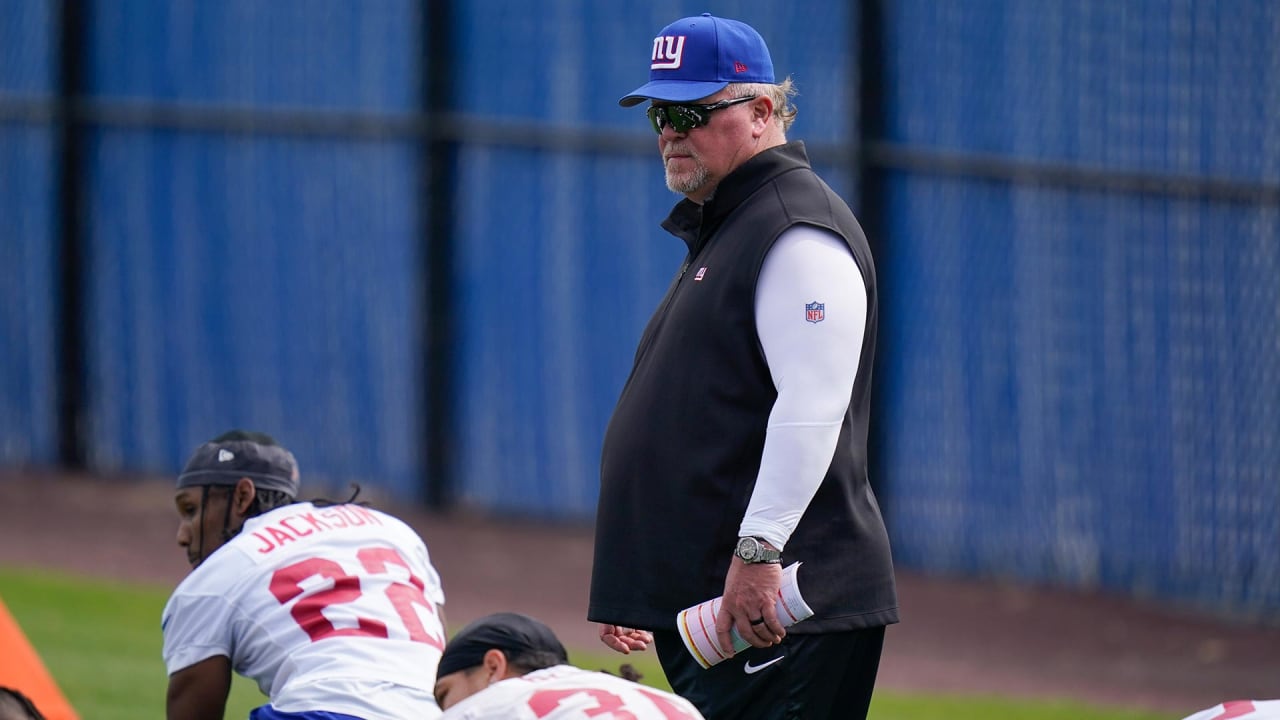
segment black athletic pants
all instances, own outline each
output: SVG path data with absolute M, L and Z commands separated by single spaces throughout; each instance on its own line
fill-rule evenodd
M 846 720 L 865 719 L 871 699 L 884 640 L 885 627 L 876 627 L 863 630 L 813 635 L 788 634 L 780 645 L 762 649 L 750 648 L 708 669 L 703 669 L 688 652 L 678 634 L 673 631 L 654 631 L 655 645 L 660 663 L 673 690 L 693 703 L 708 720 Z

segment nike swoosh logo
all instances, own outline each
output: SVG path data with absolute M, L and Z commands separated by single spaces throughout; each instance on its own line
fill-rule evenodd
M 747 674 L 753 674 L 760 671 L 769 666 L 783 660 L 785 656 L 780 656 L 758 665 L 752 665 L 750 661 L 745 662 L 743 670 Z

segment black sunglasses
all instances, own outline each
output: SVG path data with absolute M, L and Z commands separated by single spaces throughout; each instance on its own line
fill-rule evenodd
M 697 127 L 706 125 L 710 121 L 712 112 L 753 100 L 758 96 L 750 96 L 726 100 L 711 104 L 680 104 L 656 106 L 650 106 L 646 112 L 655 132 L 660 134 L 669 123 L 677 133 L 684 134 Z

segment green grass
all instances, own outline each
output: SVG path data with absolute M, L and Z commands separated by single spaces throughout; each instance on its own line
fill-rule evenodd
M 0 568 L 0 596 L 38 651 L 74 707 L 85 720 L 133 720 L 162 717 L 167 679 L 161 656 L 160 615 L 170 588 L 87 581 L 48 572 Z M 876 720 L 989 720 L 993 718 L 1028 720 L 1168 720 L 1166 715 L 1103 708 L 1060 702 L 1032 702 L 991 697 L 898 694 L 880 691 L 873 702 L 870 717 Z M 605 650 L 598 652 L 569 648 L 571 661 L 580 667 L 617 672 L 621 662 L 631 662 L 641 674 L 644 684 L 668 688 L 653 654 L 623 657 Z M 266 702 L 253 683 L 236 676 L 225 717 L 243 720 L 252 708 Z
M 993 697 L 925 695 L 905 695 L 876 691 L 869 715 L 873 720 L 1150 720 L 1169 720 L 1169 715 L 1110 708 L 1105 708 L 1063 701 L 1032 702 Z
M 84 720 L 131 720 L 163 718 L 167 676 L 161 655 L 160 616 L 170 589 L 166 588 L 85 581 L 54 573 L 0 568 L 0 597 L 16 619 L 73 706 Z M 227 718 L 247 718 L 251 709 L 266 702 L 254 683 L 236 676 L 227 709 Z

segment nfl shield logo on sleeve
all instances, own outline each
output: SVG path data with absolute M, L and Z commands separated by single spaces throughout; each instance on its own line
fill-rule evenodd
M 823 321 L 825 316 L 824 312 L 825 304 L 815 301 L 814 302 L 805 304 L 806 320 L 811 323 L 817 323 Z

